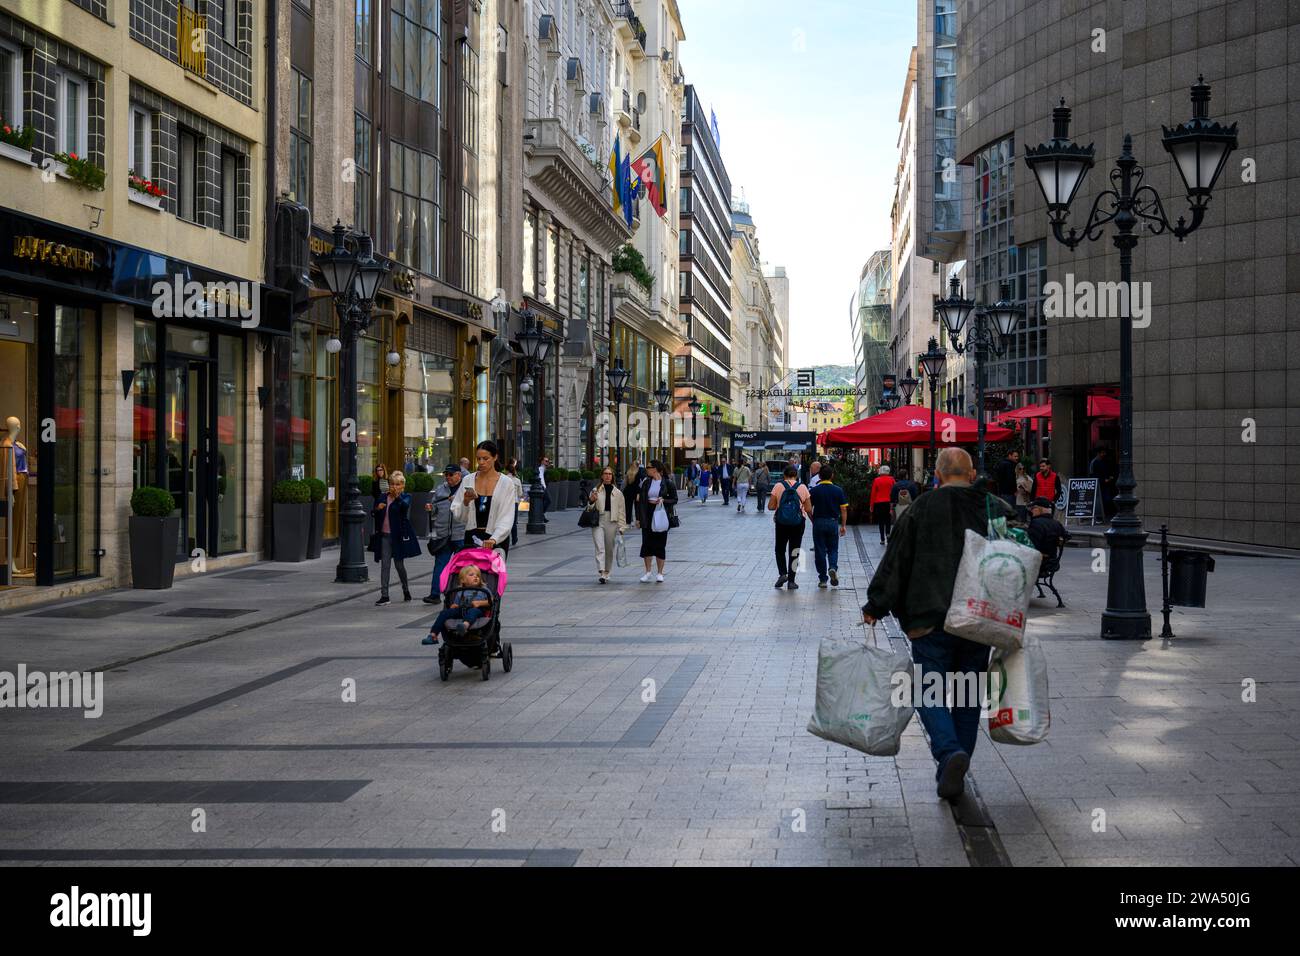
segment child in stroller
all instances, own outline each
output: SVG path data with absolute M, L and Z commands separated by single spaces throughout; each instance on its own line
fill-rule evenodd
M 423 645 L 437 645 L 439 636 L 448 627 L 458 632 L 464 632 L 475 622 L 491 614 L 492 595 L 484 586 L 481 569 L 471 564 L 460 568 L 456 578 L 457 586 L 447 594 L 447 605 L 432 624 L 429 634 L 422 640 Z
M 468 667 L 480 669 L 483 681 L 489 679 L 491 657 L 498 657 L 506 673 L 512 669 L 513 655 L 511 644 L 501 641 L 500 609 L 508 578 L 504 552 L 495 549 L 467 548 L 455 553 L 443 570 L 439 583 L 444 599 L 444 609 L 434 622 L 423 644 L 436 644 L 440 635 L 442 642 L 438 649 L 439 674 L 443 681 L 448 680 L 454 662 L 459 661 Z

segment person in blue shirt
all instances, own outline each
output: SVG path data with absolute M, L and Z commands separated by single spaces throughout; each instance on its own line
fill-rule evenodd
M 833 482 L 834 469 L 831 463 L 821 465 L 818 484 L 809 491 L 812 505 L 813 540 L 815 552 L 815 561 L 819 582 L 818 587 L 825 590 L 829 578 L 830 587 L 839 587 L 838 565 L 839 538 L 846 534 L 847 524 L 848 500 L 845 491 Z

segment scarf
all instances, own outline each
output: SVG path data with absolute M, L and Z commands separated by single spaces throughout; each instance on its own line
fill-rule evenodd
M 605 497 L 603 510 L 607 513 L 611 513 L 611 505 L 613 485 L 611 484 L 602 486 L 605 492 Z

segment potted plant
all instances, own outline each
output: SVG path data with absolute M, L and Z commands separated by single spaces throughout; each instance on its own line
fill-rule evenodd
M 272 490 L 273 512 L 273 545 L 272 560 L 286 562 L 300 562 L 306 559 L 311 527 L 311 490 L 307 482 L 293 479 L 276 482 Z
M 321 556 L 325 521 L 325 506 L 326 486 L 323 480 L 312 477 L 302 480 L 309 490 L 309 519 L 308 540 L 306 556 L 309 560 Z
M 411 497 L 410 520 L 417 537 L 425 537 L 429 534 L 430 514 L 426 507 L 431 501 L 436 482 L 435 476 L 426 472 L 417 470 L 409 474 L 407 482 L 407 490 Z
M 175 514 L 176 508 L 174 497 L 167 491 L 156 486 L 143 486 L 133 492 L 130 503 L 132 514 L 129 520 L 129 541 L 133 587 L 139 589 L 166 589 L 172 587 L 173 582 L 181 518 Z
M 62 166 L 60 174 L 76 183 L 81 188 L 92 191 L 102 191 L 105 187 L 106 171 L 85 157 L 81 157 L 76 153 L 59 152 L 53 156 L 55 163 Z
M 137 175 L 133 170 L 128 173 L 128 198 L 132 201 L 160 211 L 162 207 L 162 201 L 166 194 L 164 190 L 147 178 Z
M 20 162 L 31 164 L 31 149 L 34 138 L 35 127 L 29 126 L 25 127 L 12 125 L 0 118 L 0 154 Z

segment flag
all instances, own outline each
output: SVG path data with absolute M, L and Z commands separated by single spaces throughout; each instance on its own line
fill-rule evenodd
M 711 108 L 710 112 L 711 116 L 711 133 L 717 147 L 720 149 L 720 134 L 716 114 Z
M 625 222 L 631 228 L 634 217 L 634 196 L 633 175 L 631 169 L 630 156 L 622 156 L 619 180 L 620 186 L 622 210 Z
M 667 214 L 667 198 L 663 187 L 664 177 L 664 155 L 661 135 L 655 142 L 632 166 L 637 175 L 646 188 L 646 195 L 658 216 L 663 217 Z
M 619 137 L 615 135 L 613 148 L 610 159 L 609 168 L 611 177 L 612 209 L 617 213 L 622 210 L 622 202 L 624 194 L 621 173 L 623 166 Z

